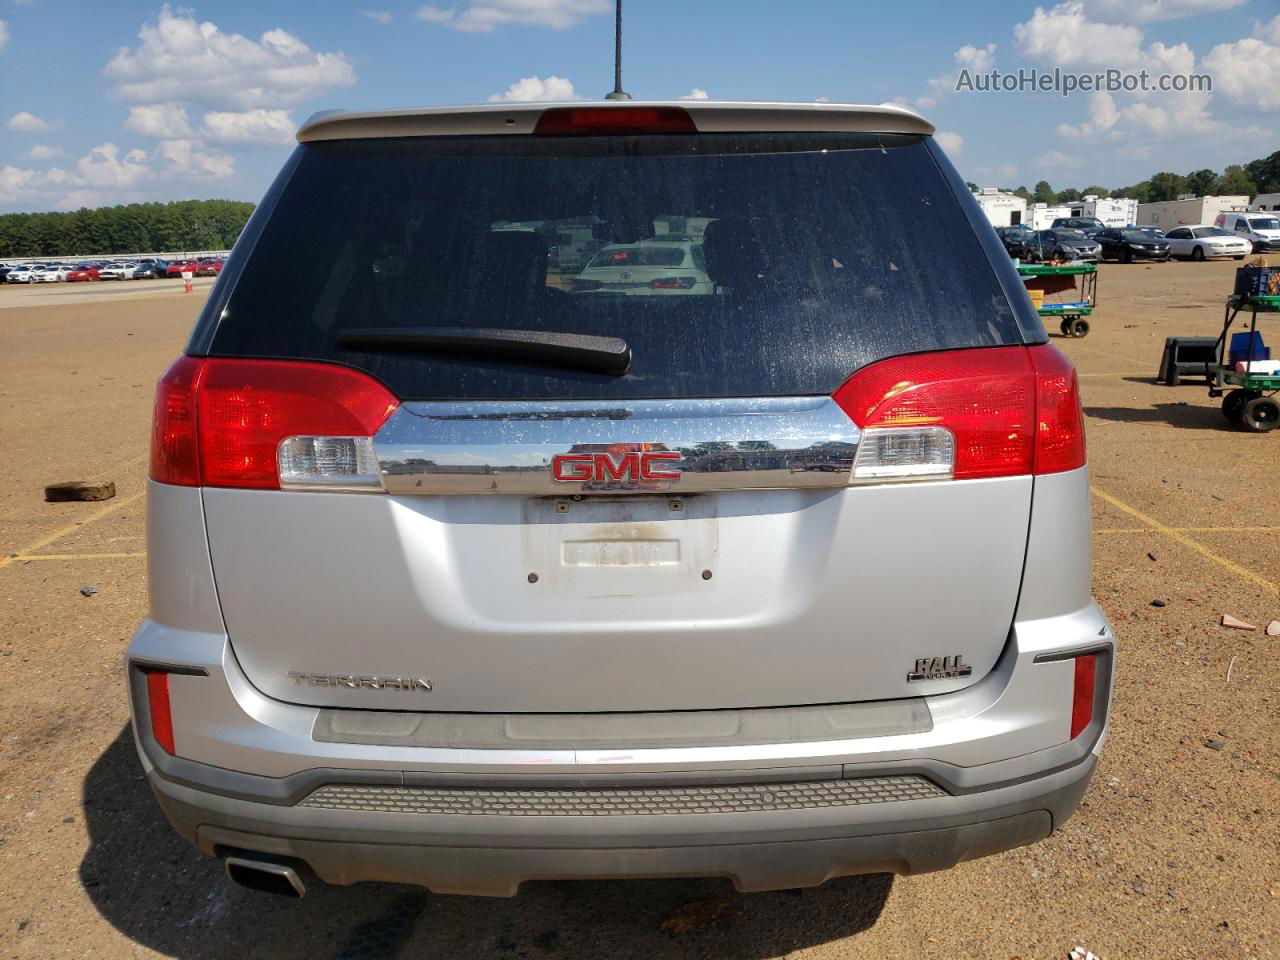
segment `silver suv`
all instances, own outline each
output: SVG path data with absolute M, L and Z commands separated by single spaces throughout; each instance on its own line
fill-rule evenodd
M 997 238 L 920 116 L 888 106 L 630 102 L 593 105 L 511 105 L 316 116 L 239 240 L 185 350 L 157 387 L 148 511 L 151 610 L 126 655 L 136 738 L 145 772 L 174 827 L 246 885 L 300 896 L 307 882 L 399 881 L 452 893 L 512 895 L 525 879 L 725 875 L 743 890 L 801 887 L 859 871 L 929 871 L 1045 838 L 1076 809 L 1106 735 L 1115 638 L 1091 596 L 1088 478 L 1075 370 L 1052 345 Z M 652 292 L 578 285 L 583 259 L 665 240 L 689 244 L 700 267 L 642 273 Z

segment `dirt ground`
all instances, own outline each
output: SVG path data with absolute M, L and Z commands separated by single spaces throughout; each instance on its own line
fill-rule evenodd
M 1280 616 L 1280 431 L 1259 437 L 1232 430 L 1202 386 L 1165 387 L 1152 382 L 1166 335 L 1215 335 L 1236 263 L 1103 266 L 1093 332 L 1083 341 L 1056 338 L 1081 371 L 1093 472 L 1096 593 L 1122 642 L 1111 737 L 1082 809 L 1059 833 L 1043 843 L 928 876 L 846 878 L 809 891 L 740 896 L 719 880 L 531 883 L 512 901 L 435 896 L 403 887 L 321 888 L 299 901 L 278 900 L 229 886 L 218 865 L 193 852 L 164 822 L 145 785 L 127 730 L 120 655 L 146 607 L 142 497 L 153 381 L 179 352 L 205 293 L 135 284 L 66 297 L 0 287 L 0 705 L 0 957 L 546 958 L 1062 958 L 1079 942 L 1106 960 L 1121 958 L 1258 958 L 1280 956 L 1280 638 L 1221 628 L 1222 612 L 1262 625 Z M 41 488 L 53 480 L 114 478 L 119 496 L 103 504 L 45 504 Z M 1280 325 L 1262 329 L 1280 348 Z

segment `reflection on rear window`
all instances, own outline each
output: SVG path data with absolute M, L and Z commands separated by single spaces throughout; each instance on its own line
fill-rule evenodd
M 227 301 L 212 304 L 197 334 L 215 355 L 305 358 L 345 363 L 370 372 L 404 399 L 585 399 L 829 394 L 857 368 L 885 356 L 936 349 L 1019 343 L 1022 335 L 979 240 L 922 138 L 903 135 L 783 133 L 594 137 L 506 136 L 320 142 L 301 146 L 295 167 Z M 339 334 L 352 328 L 425 326 L 529 329 L 623 337 L 632 348 L 632 365 L 624 377 L 475 355 L 422 352 L 360 352 L 339 347 Z

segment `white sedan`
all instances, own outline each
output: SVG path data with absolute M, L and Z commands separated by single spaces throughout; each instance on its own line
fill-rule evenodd
M 48 264 L 35 271 L 32 278 L 33 282 L 60 282 L 65 281 L 67 275 L 74 267 L 64 264 Z
M 1199 261 L 1209 258 L 1232 257 L 1242 259 L 1252 251 L 1252 245 L 1247 239 L 1220 228 L 1208 225 L 1178 227 L 1167 231 L 1166 235 L 1170 248 L 1170 255 L 1175 258 L 1188 258 Z
M 633 296 L 692 295 L 709 295 L 715 293 L 715 286 L 707 272 L 701 243 L 686 239 L 670 240 L 654 238 L 633 243 L 608 245 L 601 249 L 581 272 L 573 278 L 572 293 L 613 293 Z

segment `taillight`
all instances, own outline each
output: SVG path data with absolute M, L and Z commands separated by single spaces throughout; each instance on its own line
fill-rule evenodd
M 195 394 L 205 361 L 185 356 L 178 359 L 158 382 L 155 397 L 150 454 L 150 475 L 153 480 L 169 484 L 195 486 L 200 484 L 196 422 Z
M 618 135 L 623 134 L 696 133 L 697 129 L 689 113 L 680 107 L 617 106 L 613 107 L 573 107 L 548 109 L 542 112 L 533 132 L 540 135 Z
M 1085 462 L 1083 430 L 1074 368 L 1054 346 L 970 349 L 902 356 L 878 362 L 856 373 L 837 390 L 833 398 L 863 431 L 853 469 L 854 481 L 944 478 L 969 479 L 1055 472 L 1081 466 Z
M 1085 431 L 1076 370 L 1064 354 L 1052 344 L 1029 349 L 1037 380 L 1037 418 L 1034 471 L 1037 475 L 1076 469 L 1086 463 Z
M 161 482 L 237 488 L 379 489 L 380 483 L 371 438 L 397 406 L 397 399 L 378 382 L 352 369 L 324 364 L 286 361 L 182 358 L 166 375 L 158 386 L 152 452 L 152 478 Z
M 1070 739 L 1074 739 L 1087 728 L 1092 720 L 1095 690 L 1097 654 L 1089 654 L 1075 658 L 1074 665 L 1074 677 Z
M 171 755 L 175 754 L 174 738 L 169 693 L 169 673 L 156 670 L 146 672 L 149 713 L 153 737 L 159 746 Z

